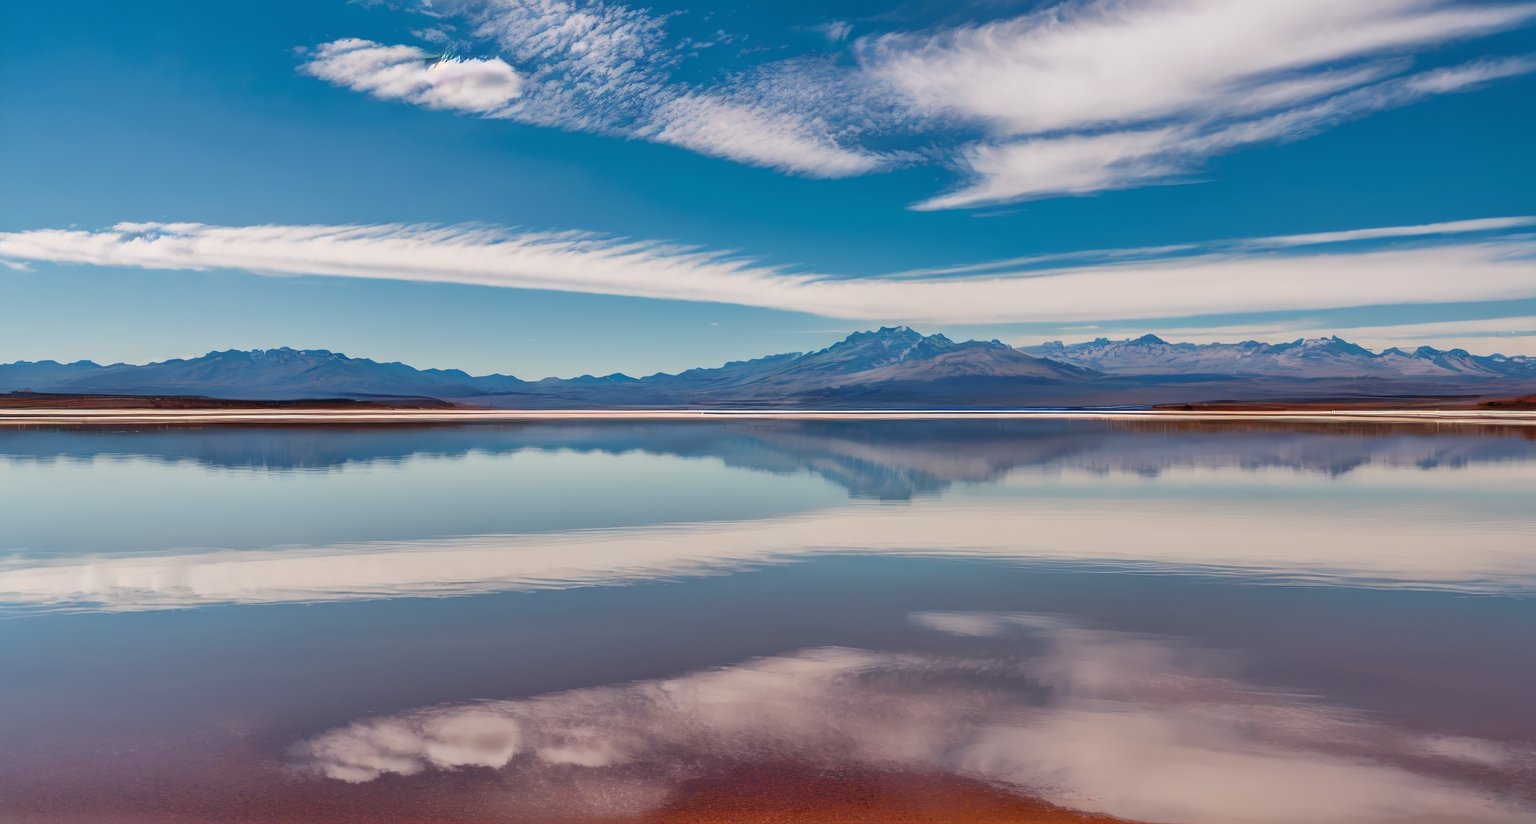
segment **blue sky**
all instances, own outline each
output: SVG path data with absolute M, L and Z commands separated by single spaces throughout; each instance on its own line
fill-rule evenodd
M 407 3 L 54 2 L 7 7 L 0 54 L 0 359 L 143 361 L 233 347 L 323 347 L 374 358 L 524 375 L 668 370 L 824 345 L 851 330 L 889 323 L 1018 343 L 1153 333 L 1188 340 L 1285 339 L 1335 332 L 1371 345 L 1457 345 L 1481 352 L 1536 353 L 1536 124 L 1536 4 L 1421 0 L 1261 3 L 1209 0 L 1081 0 L 1069 3 L 842 2 L 713 4 L 490 0 Z

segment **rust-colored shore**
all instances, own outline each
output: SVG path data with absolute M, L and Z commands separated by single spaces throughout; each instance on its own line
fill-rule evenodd
M 159 781 L 118 775 L 98 784 L 82 778 L 76 766 L 1 782 L 0 820 L 17 824 L 193 824 L 224 822 L 231 824 L 587 824 L 1136 824 L 1127 820 L 1072 810 L 977 780 L 939 772 L 884 771 L 857 767 L 832 770 L 796 762 L 775 761 L 716 770 L 672 788 L 656 807 L 627 815 L 560 812 L 586 806 L 584 799 L 553 796 L 535 799 L 491 770 L 427 774 L 358 785 L 295 776 L 259 764 L 241 763 L 187 781 L 172 774 Z
M 884 773 L 865 772 L 832 774 L 781 766 L 746 768 L 679 787 L 664 807 L 641 818 L 637 824 L 950 824 L 1113 824 L 1121 819 L 1074 811 L 1008 792 L 979 781 L 938 774 Z

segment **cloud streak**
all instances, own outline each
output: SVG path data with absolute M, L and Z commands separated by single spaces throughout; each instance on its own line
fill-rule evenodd
M 398 100 L 433 109 L 443 109 L 487 115 L 500 111 L 522 94 L 524 79 L 508 64 L 499 58 L 448 58 L 436 61 L 420 49 L 409 46 L 387 46 L 362 39 L 344 39 L 322 45 L 302 68 L 308 74 L 385 100 Z
M 1388 239 L 1487 232 L 1528 228 L 1536 225 L 1536 217 L 1523 216 L 1473 219 L 1407 226 L 1369 228 L 1365 229 L 1268 237 L 1245 241 L 1244 246 L 1277 248 Z
M 843 177 L 870 173 L 893 163 L 893 155 L 864 150 L 839 138 L 847 125 L 829 123 L 812 108 L 772 105 L 763 88 L 742 89 L 727 84 L 704 88 L 672 80 L 671 73 L 680 59 L 677 47 L 669 41 L 664 18 L 623 4 L 572 0 L 487 0 L 437 4 L 434 13 L 462 15 L 469 21 L 474 38 L 498 50 L 524 71 L 518 72 L 500 58 L 456 60 L 453 87 L 437 66 L 430 73 L 417 61 L 426 55 L 412 46 L 387 46 L 365 40 L 343 39 L 322 44 L 300 70 L 329 82 L 379 97 L 537 125 L 648 140 L 704 154 L 811 177 Z
M 485 227 L 435 227 L 414 225 L 225 227 L 191 223 L 122 223 L 105 230 L 40 230 L 0 233 L 0 258 L 14 264 L 41 262 L 169 270 L 231 269 L 271 275 L 313 275 L 544 290 L 719 303 L 801 312 L 830 318 L 952 323 L 1093 321 L 1400 304 L 1423 304 L 1536 298 L 1536 240 L 1519 236 L 1403 248 L 1289 254 L 1228 252 L 990 274 L 966 278 L 839 278 L 813 273 L 790 272 L 719 253 L 665 243 L 616 239 L 575 232 L 527 232 Z
M 1482 35 L 1524 24 L 1536 15 L 1536 5 L 1455 5 L 1433 0 L 1371 0 L 1345 4 L 1316 0 L 1271 4 L 1235 4 L 1218 0 L 1099 1 L 1059 4 L 1016 18 L 929 35 L 892 35 L 865 41 L 860 55 L 865 68 L 928 116 L 978 124 L 989 137 L 957 149 L 957 163 L 972 179 L 952 192 L 917 203 L 918 210 L 963 208 L 1172 182 L 1198 168 L 1204 159 L 1255 144 L 1296 140 L 1350 119 L 1535 70 L 1529 58 L 1487 60 L 1390 79 L 1408 64 L 1397 56 L 1412 49 Z
M 1383 110 L 1408 105 L 1431 95 L 1467 91 L 1494 80 L 1536 71 L 1536 60 L 1515 58 L 1480 62 L 1398 78 L 1331 97 L 1325 100 L 1251 119 L 1219 123 L 1183 123 L 1144 129 L 1098 132 L 973 145 L 962 153 L 961 164 L 975 179 L 958 190 L 915 204 L 917 210 L 951 209 L 1012 202 L 1064 194 L 1081 194 L 1172 181 L 1198 168 L 1204 159 L 1256 144 L 1299 140 L 1329 127 Z
M 710 155 L 815 177 L 847 177 L 875 171 L 893 162 L 889 156 L 844 147 L 828 137 L 829 127 L 823 120 L 783 110 L 777 111 L 758 105 L 692 93 L 672 100 L 657 110 L 653 122 L 637 132 L 640 136 Z
M 1483 218 L 1401 226 L 1377 227 L 1340 231 L 1209 241 L 1198 244 L 1170 244 L 1157 246 L 1107 249 L 1087 249 L 1061 253 L 1034 255 L 977 263 L 907 270 L 886 274 L 879 277 L 912 279 L 933 276 L 956 276 L 1003 273 L 1073 263 L 1084 265 L 1118 262 L 1155 260 L 1202 252 L 1249 252 L 1257 250 L 1285 250 L 1295 247 L 1313 246 L 1415 238 L 1433 238 L 1466 234 L 1501 233 L 1536 226 L 1536 217 L 1526 216 Z
M 996 135 L 1018 135 L 1114 126 L 1170 118 L 1208 118 L 1298 103 L 1375 78 L 1385 65 L 1314 75 L 1300 73 L 1393 51 L 1480 35 L 1521 24 L 1536 13 L 1530 4 L 1487 6 L 1420 0 L 1362 0 L 1350 3 L 1304 0 L 1275 4 L 1235 4 L 1221 0 L 1097 0 L 1053 5 L 1016 18 L 929 35 L 893 35 L 865 42 L 862 56 L 866 69 L 900 91 L 922 111 L 981 122 Z

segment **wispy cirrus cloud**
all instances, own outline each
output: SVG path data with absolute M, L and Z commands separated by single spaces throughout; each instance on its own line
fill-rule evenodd
M 1528 58 L 1493 60 L 1384 80 L 1404 70 L 1402 55 L 1418 48 L 1482 35 L 1523 24 L 1536 15 L 1536 5 L 1451 4 L 1434 0 L 1369 0 L 1347 3 L 1311 0 L 1283 3 L 1232 3 L 1221 0 L 1097 0 L 1059 4 L 1017 18 L 925 36 L 891 35 L 863 43 L 864 69 L 889 83 L 923 113 L 977 124 L 989 137 L 958 149 L 957 163 L 972 179 L 954 191 L 918 203 L 917 209 L 961 208 L 1061 195 L 1073 195 L 1166 182 L 1197 168 L 1205 158 L 1255 144 L 1298 139 L 1345 120 L 1536 69 Z
M 1356 244 L 1374 241 L 1408 239 L 1436 239 L 1458 235 L 1487 233 L 1491 236 L 1536 226 L 1536 216 L 1512 216 L 1508 217 L 1481 218 L 1401 226 L 1376 227 L 1339 231 L 1212 241 L 1144 247 L 1075 250 L 1070 252 L 1033 255 L 969 264 L 913 269 L 881 275 L 886 278 L 920 278 L 936 276 L 971 276 L 1056 267 L 1073 264 L 1086 265 L 1165 259 L 1188 254 L 1226 252 L 1281 251 L 1296 247 Z
M 305 72 L 332 83 L 367 93 L 376 98 L 402 101 L 434 109 L 445 109 L 488 115 L 502 110 L 522 94 L 525 79 L 501 58 L 451 58 L 435 61 L 423 50 L 410 46 L 388 46 L 362 39 L 342 39 L 318 47 L 303 68 Z
M 1527 228 L 1536 226 L 1536 217 L 1526 216 L 1472 219 L 1406 226 L 1372 228 L 1341 231 L 1267 237 L 1244 241 L 1245 245 L 1260 247 L 1279 247 L 1321 245 L 1335 243 L 1485 232 Z
M 1536 6 L 1455 4 L 1434 0 L 1360 0 L 1346 4 L 1324 0 L 1296 0 L 1284 3 L 1232 3 L 1225 0 L 1092 0 L 1055 4 L 1013 19 L 922 35 L 892 35 L 867 41 L 861 54 L 867 71 L 888 81 L 923 111 L 979 122 L 996 135 L 1019 135 L 1115 126 L 1174 117 L 1212 117 L 1301 102 L 1371 80 L 1384 65 L 1353 67 L 1341 73 L 1305 74 L 1347 62 L 1478 35 L 1517 25 L 1536 14 Z
M 561 291 L 743 305 L 847 319 L 955 323 L 1060 322 L 1172 317 L 1403 304 L 1427 304 L 1536 298 L 1536 239 L 1518 234 L 1414 245 L 1335 250 L 1324 247 L 1282 254 L 1270 249 L 1230 249 L 1082 265 L 994 270 L 971 277 L 852 278 L 766 266 L 728 254 L 673 244 L 612 238 L 577 232 L 531 232 L 479 226 L 440 227 L 415 225 L 223 227 L 192 223 L 123 223 L 104 230 L 40 230 L 0 233 L 0 258 L 12 263 L 43 262 L 180 270 L 233 269 L 262 274 L 315 275 Z
M 1524 57 L 1491 58 L 1413 74 L 1413 53 L 1527 24 L 1536 17 L 1535 3 L 1459 3 L 1448 0 L 1297 0 L 1285 3 L 1233 3 L 1226 0 L 1072 0 L 985 23 L 873 34 L 849 42 L 850 26 L 831 22 L 821 28 L 843 59 L 820 63 L 803 57 L 741 63 L 715 79 L 680 81 L 675 76 L 689 42 L 668 32 L 669 17 L 609 0 L 446 0 L 422 9 L 463 23 L 465 41 L 498 52 L 519 81 L 518 93 L 493 106 L 477 94 L 465 105 L 447 105 L 400 63 L 415 47 L 378 45 L 339 60 L 361 41 L 339 40 L 321 46 L 303 70 L 329 81 L 381 97 L 547 126 L 649 140 L 735 161 L 813 177 L 848 177 L 933 158 L 956 166 L 968 179 L 952 191 L 921 201 L 917 209 L 952 209 L 1166 183 L 1186 177 L 1213 156 L 1260 144 L 1300 139 L 1347 120 L 1534 70 L 1536 62 Z M 920 152 L 870 148 L 875 137 L 899 136 Z
M 1396 78 L 1329 97 L 1317 102 L 1244 120 L 1213 122 L 1184 122 L 1150 128 L 1105 131 L 976 144 L 962 151 L 960 163 L 974 179 L 955 191 L 916 204 L 914 208 L 925 210 L 957 208 L 1010 202 L 1066 194 L 1081 194 L 1167 182 L 1194 171 L 1205 159 L 1253 145 L 1302 139 L 1334 125 L 1386 109 L 1407 105 L 1429 96 L 1469 90 L 1498 79 L 1536 71 L 1536 59 L 1514 58 L 1469 64 Z
M 852 33 L 853 27 L 850 22 L 839 20 L 834 20 L 816 26 L 815 30 L 822 34 L 830 43 L 837 43 L 847 40 Z
M 445 106 L 439 80 L 413 60 L 426 56 L 413 46 L 390 46 L 350 38 L 321 44 L 300 70 L 332 83 L 387 99 L 545 126 L 634 138 L 676 146 L 703 154 L 813 177 L 843 177 L 871 172 L 892 164 L 894 155 L 863 149 L 844 137 L 849 125 L 829 122 L 816 108 L 789 105 L 751 84 L 737 83 L 701 88 L 672 80 L 671 71 L 680 60 L 679 46 L 668 38 L 666 19 L 643 9 L 597 0 L 485 0 L 433 4 L 433 13 L 463 16 L 474 41 L 499 51 L 511 64 L 498 57 L 455 61 L 482 81 L 477 87 L 454 92 L 454 103 Z M 493 70 L 506 75 L 506 84 L 493 84 L 487 76 Z M 489 89 L 511 92 L 496 100 Z
M 830 126 L 819 117 L 699 93 L 675 98 L 657 109 L 653 121 L 638 131 L 638 135 L 705 154 L 816 177 L 846 177 L 875 171 L 890 163 L 892 156 L 850 149 L 826 137 Z
M 459 0 L 431 6 L 435 13 L 462 16 L 474 41 L 498 50 L 530 74 L 530 94 L 506 115 L 526 122 L 583 130 L 622 130 L 645 117 L 664 92 L 669 69 L 678 59 L 668 46 L 665 19 L 644 10 L 605 0 Z

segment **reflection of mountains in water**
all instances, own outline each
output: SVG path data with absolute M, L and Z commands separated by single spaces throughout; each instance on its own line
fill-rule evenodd
M 396 464 L 416 458 L 459 459 L 471 454 L 500 455 L 530 450 L 649 454 L 699 459 L 713 458 L 733 467 L 778 474 L 814 473 L 844 488 L 854 497 L 896 500 L 942 492 L 954 483 L 988 483 L 1018 468 L 1155 475 L 1174 469 L 1289 469 L 1338 475 L 1365 466 L 1435 468 L 1536 459 L 1536 440 L 1505 431 L 1406 428 L 1250 427 L 1226 425 L 1199 427 L 1054 421 L 823 421 L 657 422 L 616 421 L 448 427 L 335 429 L 267 428 L 142 429 L 130 431 L 46 429 L 0 431 L 0 459 L 19 461 L 85 460 L 134 458 L 223 468 L 274 471 L 322 471 L 360 464 Z

